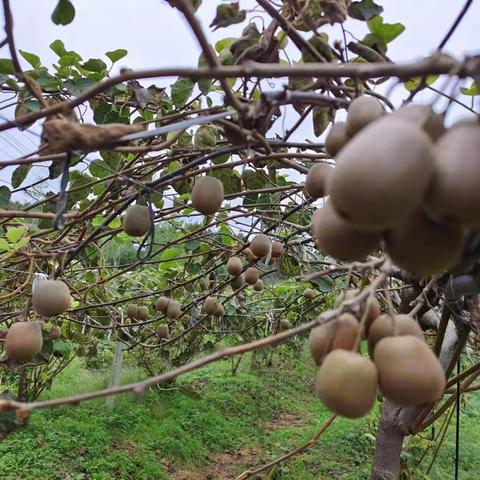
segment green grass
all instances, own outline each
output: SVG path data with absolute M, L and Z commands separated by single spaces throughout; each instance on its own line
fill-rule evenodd
M 176 384 L 137 397 L 129 394 L 118 397 L 113 411 L 106 410 L 103 399 L 85 403 L 78 406 L 36 411 L 32 414 L 28 425 L 0 442 L 0 476 L 1 480 L 112 479 L 171 479 L 170 472 L 176 469 L 203 472 L 216 453 L 255 449 L 254 463 L 266 462 L 297 446 L 312 436 L 330 415 L 309 390 L 315 370 L 307 356 L 290 361 L 280 348 L 273 367 L 250 371 L 247 357 L 236 375 L 231 377 L 229 361 L 217 363 L 183 377 Z M 313 448 L 277 468 L 271 480 L 359 480 L 368 478 L 374 446 L 374 426 L 379 414 L 377 410 L 367 418 L 356 421 L 337 419 Z M 473 393 L 462 413 L 461 480 L 480 479 L 480 461 L 477 447 L 480 441 L 480 397 Z M 109 375 L 105 372 L 86 370 L 79 359 L 60 375 L 48 397 L 57 397 L 105 387 Z M 431 480 L 453 479 L 454 425 L 453 421 L 443 449 L 431 473 Z M 140 371 L 126 368 L 122 380 L 126 383 L 143 377 Z M 233 468 L 237 474 L 250 465 L 249 461 Z M 422 478 L 419 470 L 413 478 Z M 421 470 L 428 464 L 428 456 Z

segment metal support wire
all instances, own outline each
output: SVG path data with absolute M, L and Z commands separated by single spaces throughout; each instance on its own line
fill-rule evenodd
M 64 215 L 67 205 L 68 196 L 67 193 L 67 187 L 69 180 L 69 170 L 71 162 L 72 156 L 72 152 L 68 151 L 64 162 L 60 186 L 60 191 L 58 195 L 56 206 L 56 215 L 53 222 L 53 226 L 55 230 L 60 230 L 64 227 L 65 223 Z

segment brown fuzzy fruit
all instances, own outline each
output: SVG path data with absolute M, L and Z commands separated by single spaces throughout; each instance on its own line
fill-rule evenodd
M 164 339 L 168 338 L 169 334 L 169 326 L 165 324 L 164 325 L 160 325 L 156 331 L 156 334 L 159 339 Z
M 356 309 L 356 314 L 359 319 L 363 318 L 364 313 L 367 308 L 367 312 L 364 327 L 364 333 L 367 334 L 371 325 L 379 316 L 381 314 L 380 305 L 376 297 L 370 296 L 361 304 L 360 308 Z M 338 308 L 342 302 L 346 301 L 347 302 L 351 300 L 360 294 L 360 289 L 350 289 L 343 293 L 338 295 L 335 301 L 335 307 Z
M 70 306 L 71 300 L 69 288 L 67 286 L 64 282 L 57 280 L 42 280 L 37 283 L 32 296 L 32 301 L 33 307 L 39 314 L 47 317 L 64 313 Z
M 11 325 L 7 333 L 5 341 L 5 348 L 8 359 L 19 361 L 25 361 L 40 353 L 43 343 L 42 331 L 40 325 L 36 322 L 18 322 Z
M 308 195 L 310 197 L 314 199 L 320 198 L 326 196 L 326 187 L 327 181 L 333 170 L 331 166 L 325 163 L 321 163 L 310 168 L 305 180 L 304 190 Z
M 175 319 L 179 317 L 181 314 L 181 307 L 178 301 L 170 300 L 168 304 L 166 313 L 167 317 L 171 319 Z
M 327 202 L 325 206 L 315 211 L 314 215 L 312 216 L 311 231 L 317 241 L 316 245 L 319 250 L 340 260 L 355 261 L 363 260 L 369 254 L 380 248 L 380 233 L 363 231 L 352 225 L 341 217 L 336 211 L 331 202 Z
M 137 318 L 138 312 L 138 306 L 135 304 L 128 304 L 125 309 L 125 312 L 128 317 L 132 319 L 133 319 Z
M 254 285 L 253 287 L 255 291 L 262 291 L 264 287 L 264 284 L 262 280 L 260 278 Z
M 273 241 L 272 244 L 272 248 L 271 257 L 273 258 L 277 258 L 283 255 L 285 251 L 285 249 L 283 243 L 275 241 Z
M 254 262 L 258 260 L 258 257 L 255 256 L 250 248 L 245 248 L 245 250 L 243 252 L 244 254 L 247 258 L 249 262 Z
M 170 301 L 170 299 L 169 298 L 165 296 L 160 296 L 156 301 L 154 305 L 155 310 L 165 313 L 166 313 L 168 305 L 168 304 Z
M 419 206 L 425 196 L 433 175 L 436 157 L 432 141 L 420 128 L 410 125 L 405 121 L 392 119 L 387 117 L 368 126 L 352 139 L 341 151 L 337 157 L 336 166 L 330 178 L 328 189 L 331 201 L 338 213 L 353 225 L 362 229 L 379 231 L 393 226 L 410 214 Z
M 52 340 L 56 340 L 60 338 L 61 336 L 61 330 L 59 326 L 58 325 L 54 325 L 51 329 L 49 334 L 49 338 Z
M 151 226 L 151 219 L 149 210 L 147 206 L 139 205 L 133 205 L 129 206 L 123 219 L 123 229 L 127 235 L 134 237 L 139 237 L 145 235 L 149 230 Z
M 231 288 L 235 291 L 243 287 L 245 283 L 245 279 L 243 274 L 233 278 L 232 279 L 230 282 Z
M 462 256 L 464 238 L 462 230 L 457 227 L 440 224 L 428 217 L 424 212 L 417 210 L 387 232 L 385 236 L 387 251 L 395 264 L 409 273 L 412 277 L 425 277 L 446 271 L 455 266 Z
M 412 125 L 415 125 L 423 129 L 428 136 L 435 142 L 445 133 L 444 116 L 433 111 L 430 105 L 417 105 L 411 104 L 409 105 L 403 106 L 389 115 L 390 118 L 394 118 L 406 121 Z
M 382 104 L 377 98 L 366 96 L 359 96 L 350 103 L 346 123 L 346 130 L 349 137 L 353 136 L 362 129 L 374 121 L 383 116 L 385 112 Z
M 138 309 L 137 318 L 142 321 L 145 321 L 149 319 L 150 317 L 148 308 L 145 306 L 139 306 Z
M 342 147 L 348 142 L 349 138 L 347 131 L 345 122 L 335 122 L 332 126 L 325 140 L 325 145 L 326 151 L 331 157 L 335 157 Z
M 326 354 L 335 349 L 340 349 L 351 350 L 355 345 L 359 329 L 359 323 L 353 314 L 345 313 L 336 319 L 321 325 L 311 330 L 310 335 L 310 353 L 317 366 L 321 364 Z
M 220 317 L 224 316 L 225 312 L 223 305 L 221 303 L 217 303 L 217 308 L 213 316 Z
M 315 380 L 315 391 L 320 400 L 333 412 L 348 418 L 358 418 L 366 415 L 373 407 L 376 399 L 377 389 L 377 369 L 371 360 L 351 351 L 339 349 L 329 353 L 318 370 Z
M 368 334 L 368 348 L 370 356 L 373 357 L 373 353 L 376 345 L 380 340 L 387 337 L 394 336 L 394 323 L 396 335 L 412 335 L 424 341 L 424 335 L 422 330 L 417 321 L 408 315 L 402 314 L 395 315 L 393 319 L 390 314 L 381 314 L 371 325 Z
M 436 173 L 426 201 L 426 206 L 429 212 L 436 218 L 440 220 L 459 224 L 466 227 L 473 227 L 480 226 L 480 189 L 478 185 L 478 179 L 480 175 L 480 124 L 472 122 L 462 122 L 451 127 L 439 140 L 436 145 L 438 157 Z
M 240 258 L 237 256 L 233 256 L 228 259 L 227 266 L 227 270 L 230 275 L 234 276 L 238 275 L 242 272 L 243 268 L 242 262 Z
M 265 256 L 269 253 L 271 245 L 270 238 L 263 234 L 257 234 L 252 240 L 250 244 L 250 248 L 252 252 L 256 257 L 260 258 Z
M 204 291 L 209 289 L 210 287 L 210 282 L 208 278 L 202 277 L 199 282 L 200 286 Z
M 259 279 L 260 272 L 257 268 L 253 267 L 249 267 L 245 272 L 245 282 L 250 285 L 254 285 Z
M 212 296 L 210 296 L 205 299 L 202 307 L 202 311 L 208 315 L 212 315 L 216 313 L 218 307 L 218 303 L 216 298 Z
M 196 210 L 205 215 L 210 215 L 216 213 L 220 208 L 224 198 L 224 190 L 222 182 L 215 177 L 207 176 L 202 177 L 197 177 L 191 194 L 192 205 Z
M 281 319 L 279 323 L 279 329 L 282 330 L 287 330 L 292 328 L 290 321 L 287 319 Z
M 446 384 L 445 373 L 438 359 L 426 343 L 414 336 L 408 335 L 404 336 L 388 337 L 379 341 L 374 350 L 374 361 L 379 373 L 379 383 L 384 396 L 399 406 L 422 405 L 434 402 L 442 396 Z
M 303 297 L 308 300 L 312 300 L 316 295 L 316 293 L 313 289 L 309 288 L 306 288 L 303 293 Z

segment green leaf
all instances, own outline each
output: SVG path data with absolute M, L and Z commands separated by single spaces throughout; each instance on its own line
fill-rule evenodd
M 401 23 L 397 23 L 393 24 L 383 23 L 383 17 L 379 15 L 369 20 L 368 23 L 369 30 L 373 33 L 377 35 L 387 44 L 392 41 L 396 38 L 405 30 L 405 26 Z
M 68 53 L 67 52 L 67 51 L 62 40 L 58 39 L 54 41 L 49 45 L 50 49 L 60 57 Z
M 215 165 L 222 164 L 227 162 L 231 156 L 232 155 L 228 153 L 217 156 L 212 161 Z
M 105 165 L 105 164 L 102 160 L 98 159 L 96 159 L 91 162 L 89 166 L 89 173 L 93 176 L 97 178 L 103 178 L 109 175 L 111 169 Z
M 15 71 L 12 60 L 11 59 L 1 58 L 0 61 L 0 74 L 13 74 L 16 72 Z
M 19 50 L 19 52 L 31 66 L 35 69 L 41 66 L 41 64 L 40 57 L 32 53 L 27 52 L 22 50 Z
M 76 65 L 81 61 L 81 57 L 75 52 L 67 52 L 67 53 L 61 56 L 59 60 L 59 65 L 62 67 L 70 67 Z M 59 73 L 64 73 L 61 71 L 59 71 Z
M 236 39 L 235 37 L 227 37 L 216 42 L 215 45 L 215 49 L 217 53 L 221 53 L 224 49 L 228 48 Z
M 226 27 L 235 24 L 240 23 L 244 21 L 246 17 L 246 11 L 239 8 L 239 2 L 232 3 L 226 4 L 221 4 L 217 6 L 216 15 L 209 27 L 214 27 L 213 30 L 220 28 Z
M 325 131 L 329 124 L 331 119 L 330 114 L 330 107 L 314 107 L 312 111 L 312 115 L 314 134 L 318 137 Z
M 126 49 L 117 49 L 115 50 L 106 52 L 106 56 L 114 63 L 123 58 L 129 53 Z
M 95 84 L 95 82 L 89 78 L 81 77 L 82 78 L 73 79 L 71 78 L 65 81 L 64 84 L 65 88 L 74 96 L 79 96 L 84 93 L 84 92 Z
M 209 125 L 202 125 L 196 130 L 194 138 L 194 146 L 201 148 L 212 148 L 216 146 L 217 140 L 217 130 L 215 126 Z
M 223 168 L 210 171 L 210 175 L 218 179 L 222 182 L 224 189 L 224 193 L 229 194 L 241 191 L 241 179 L 238 173 L 232 169 Z
M 89 59 L 88 61 L 82 64 L 82 68 L 89 71 L 94 72 L 102 72 L 107 69 L 107 66 L 103 60 L 99 59 Z
M 75 16 L 75 9 L 72 3 L 68 0 L 59 0 L 57 5 L 52 14 L 51 18 L 53 22 L 57 25 L 66 25 L 72 22 Z
M 206 95 L 210 90 L 212 83 L 212 79 L 203 79 L 198 81 L 198 85 L 200 90 L 203 95 Z M 206 58 L 203 53 L 202 53 L 199 58 L 198 63 L 198 67 L 207 67 L 210 65 L 209 64 Z
M 191 95 L 193 91 L 194 84 L 191 80 L 187 78 L 183 78 L 179 77 L 171 87 L 171 96 L 173 104 L 178 108 L 183 106 Z
M 21 165 L 19 166 L 13 171 L 11 181 L 13 189 L 14 188 L 18 188 L 22 183 L 25 179 L 31 169 L 32 165 L 31 164 L 27 164 L 25 165 Z
M 8 242 L 5 238 L 0 238 L 0 250 L 3 251 L 8 251 L 12 249 L 11 245 Z
M 264 188 L 266 186 L 267 180 L 263 174 L 257 171 L 251 170 L 245 170 L 242 174 L 242 179 L 246 190 L 256 190 Z
M 384 10 L 382 6 L 375 4 L 373 0 L 363 0 L 361 1 L 352 2 L 348 10 L 349 15 L 353 18 L 358 20 L 367 21 L 376 16 L 381 14 Z
M 468 88 L 462 87 L 460 88 L 460 92 L 464 95 L 471 96 L 475 96 L 480 94 L 479 88 L 475 82 L 472 82 L 471 86 Z
M 404 83 L 405 88 L 409 91 L 412 91 L 418 88 L 422 80 L 422 77 L 417 77 L 406 80 Z M 438 75 L 428 75 L 425 81 L 427 86 L 431 85 L 438 79 Z
M 0 207 L 4 207 L 8 206 L 11 197 L 11 193 L 10 189 L 6 186 L 0 186 Z
M 7 238 L 11 243 L 15 243 L 19 241 L 25 234 L 27 230 L 27 227 L 23 226 L 19 226 L 21 227 L 8 227 L 7 230 L 6 236 Z

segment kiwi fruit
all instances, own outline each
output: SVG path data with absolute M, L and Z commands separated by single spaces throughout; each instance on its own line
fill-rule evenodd
M 349 136 L 347 132 L 346 123 L 340 121 L 333 124 L 326 137 L 325 142 L 325 147 L 326 151 L 331 157 L 335 157 L 340 150 L 349 140 Z
M 199 282 L 201 289 L 205 291 L 209 289 L 210 287 L 210 282 L 208 278 L 204 277 L 202 277 Z
M 196 210 L 205 215 L 210 215 L 216 213 L 220 208 L 224 198 L 224 190 L 222 182 L 215 177 L 207 176 L 197 177 L 194 184 L 191 195 L 191 199 L 192 205 Z
M 292 328 L 292 326 L 289 320 L 287 319 L 281 319 L 279 323 L 279 329 L 282 330 L 287 330 Z
M 356 313 L 359 319 L 362 319 L 366 309 L 367 310 L 366 317 L 364 325 L 364 335 L 368 334 L 371 324 L 379 317 L 381 313 L 380 304 L 375 296 L 369 296 L 359 307 L 356 311 Z M 361 292 L 360 289 L 350 289 L 345 292 L 337 296 L 335 302 L 335 307 L 338 308 L 342 302 L 347 301 L 347 302 L 358 296 Z
M 283 243 L 275 241 L 272 242 L 272 246 L 271 257 L 273 258 L 277 258 L 281 256 L 285 253 L 285 249 Z
M 443 395 L 446 383 L 445 373 L 438 359 L 425 342 L 412 335 L 400 336 L 382 338 L 377 344 L 374 351 L 374 361 L 378 371 L 380 388 L 386 398 L 401 406 L 423 405 L 435 402 Z
M 138 308 L 137 317 L 139 320 L 144 321 L 148 320 L 150 317 L 148 308 L 145 306 L 139 306 Z
M 392 119 L 388 117 L 373 123 L 359 133 L 340 151 L 328 185 L 329 197 L 337 212 L 352 225 L 365 230 L 379 231 L 392 227 L 415 210 L 422 202 L 433 177 L 436 160 L 436 156 L 432 141 L 423 130 L 402 120 Z
M 257 234 L 252 240 L 250 244 L 250 248 L 253 254 L 258 258 L 264 257 L 269 253 L 271 246 L 271 242 L 268 236 L 264 234 Z
M 337 349 L 351 350 L 355 345 L 359 329 L 359 323 L 355 316 L 349 313 L 344 313 L 334 320 L 323 324 L 311 330 L 309 339 L 310 345 L 310 353 L 317 366 L 321 364 L 323 359 L 328 352 Z
M 256 284 L 259 279 L 260 273 L 260 272 L 257 268 L 253 267 L 249 267 L 245 272 L 244 276 L 246 284 L 252 285 Z
M 245 283 L 245 279 L 243 274 L 240 275 L 235 277 L 230 281 L 231 288 L 235 291 L 243 287 Z
M 138 306 L 135 304 L 128 304 L 125 309 L 125 312 L 128 318 L 134 319 L 137 318 L 138 312 Z
M 224 308 L 222 304 L 218 302 L 217 305 L 216 312 L 215 310 L 214 316 L 218 317 L 222 317 L 225 313 L 225 312 Z
M 169 326 L 166 324 L 162 324 L 164 325 L 160 325 L 156 331 L 156 334 L 159 339 L 167 339 L 169 335 Z
M 170 299 L 168 297 L 164 296 L 160 296 L 156 301 L 154 305 L 155 310 L 165 313 L 166 313 L 167 308 L 170 301 Z
M 338 214 L 330 201 L 327 201 L 325 206 L 315 211 L 312 217 L 311 230 L 317 241 L 316 247 L 323 253 L 330 255 L 340 260 L 353 261 L 359 261 L 364 260 L 366 256 L 379 249 L 381 236 L 379 232 L 364 231 L 359 229 L 343 218 Z
M 227 266 L 227 270 L 230 275 L 234 276 L 238 275 L 242 272 L 243 268 L 242 262 L 240 258 L 237 256 L 233 256 L 228 259 Z
M 424 335 L 422 330 L 417 321 L 409 315 L 401 314 L 395 315 L 393 319 L 390 314 L 381 314 L 371 325 L 368 334 L 368 348 L 370 356 L 373 357 L 374 348 L 379 341 L 384 338 L 396 335 L 412 335 L 424 341 Z
M 264 287 L 264 284 L 262 280 L 260 278 L 253 286 L 254 290 L 257 291 L 262 291 Z
M 358 418 L 366 415 L 373 407 L 376 401 L 378 380 L 377 369 L 371 360 L 357 353 L 341 349 L 338 349 L 328 353 L 317 372 L 314 384 L 316 394 L 328 409 L 337 414 L 349 418 Z
M 71 300 L 70 292 L 68 287 L 64 282 L 57 280 L 40 280 L 37 284 L 33 292 L 32 299 L 33 308 L 41 315 L 48 317 L 61 314 L 68 310 L 70 306 Z
M 331 166 L 325 163 L 321 163 L 310 168 L 306 177 L 304 186 L 304 190 L 307 195 L 313 199 L 324 197 L 326 194 L 326 190 L 327 180 L 329 176 L 333 170 Z
M 438 141 L 436 145 L 437 157 L 436 172 L 425 205 L 429 213 L 438 220 L 458 224 L 465 227 L 475 227 L 480 226 L 480 189 L 478 185 L 480 162 L 480 124 L 473 122 L 467 122 L 463 121 L 451 127 Z
M 253 263 L 254 262 L 258 260 L 258 257 L 255 256 L 250 248 L 245 248 L 243 252 L 246 257 L 247 257 L 248 261 Z
M 42 331 L 40 325 L 36 322 L 26 321 L 28 322 L 19 322 L 12 324 L 8 330 L 5 340 L 5 348 L 8 359 L 19 361 L 24 361 L 29 359 L 41 352 L 43 341 Z
M 181 314 L 181 307 L 179 302 L 174 300 L 170 300 L 167 307 L 166 313 L 167 317 L 171 319 L 175 319 L 179 317 Z
M 455 226 L 450 226 L 436 222 L 429 217 L 421 210 L 417 210 L 387 232 L 385 238 L 386 249 L 395 264 L 414 277 L 424 277 L 447 271 L 456 265 L 462 256 L 464 237 L 462 230 Z
M 350 103 L 346 123 L 346 131 L 348 136 L 352 137 L 369 124 L 373 122 L 384 115 L 385 112 L 382 103 L 374 97 L 366 96 L 359 96 Z
M 52 340 L 56 340 L 60 338 L 61 336 L 61 330 L 59 326 L 57 325 L 53 325 L 51 329 L 49 334 L 49 338 Z
M 146 234 L 149 230 L 151 226 L 151 221 L 150 212 L 147 206 L 139 205 L 132 205 L 127 208 L 125 216 L 123 218 L 123 229 L 128 236 L 135 237 L 140 237 Z
M 208 296 L 204 301 L 202 308 L 202 311 L 208 315 L 212 315 L 216 313 L 218 305 L 217 299 L 216 298 L 212 296 Z
M 312 300 L 315 296 L 316 294 L 314 290 L 310 288 L 306 288 L 303 293 L 303 297 L 308 300 Z
M 409 105 L 403 106 L 397 110 L 389 114 L 389 118 L 394 118 L 406 121 L 412 125 L 414 125 L 424 130 L 427 135 L 435 142 L 444 134 L 446 130 L 444 124 L 444 116 L 433 111 L 430 105 L 411 104 Z

